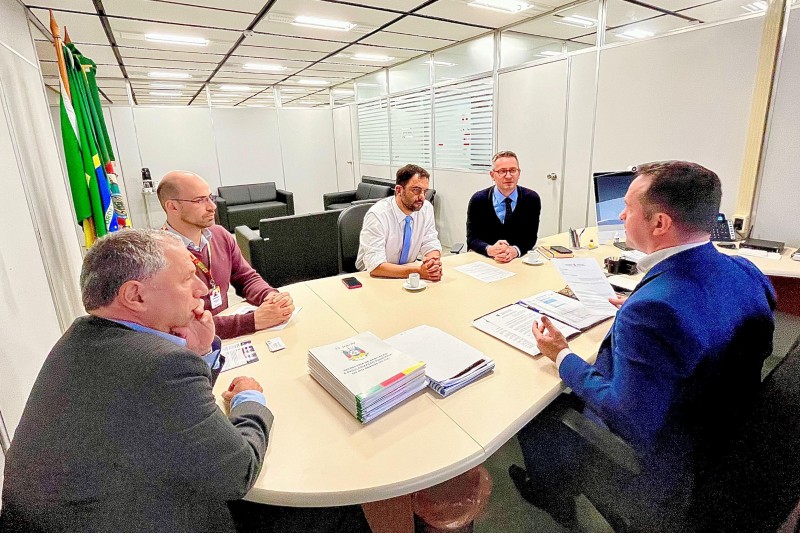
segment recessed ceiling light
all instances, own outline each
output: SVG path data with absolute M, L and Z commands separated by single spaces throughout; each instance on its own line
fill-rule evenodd
M 283 71 L 288 70 L 288 68 L 280 65 L 274 64 L 244 63 L 243 68 L 250 70 L 262 71 L 273 72 L 279 72 Z
M 585 17 L 580 15 L 570 15 L 561 17 L 560 16 L 560 20 L 555 20 L 554 22 L 562 24 L 584 28 L 588 28 L 596 26 L 597 20 L 589 17 Z
M 630 40 L 635 39 L 640 39 L 654 36 L 654 33 L 649 31 L 638 29 L 631 29 L 617 34 L 621 38 Z
M 149 95 L 153 96 L 170 97 L 179 97 L 183 95 L 181 92 L 177 91 L 149 91 Z
M 329 85 L 330 82 L 326 81 L 327 80 L 315 79 L 302 79 L 297 82 L 303 85 L 314 85 L 316 86 Z
M 158 89 L 181 89 L 185 88 L 185 84 L 158 83 L 152 83 L 151 82 L 150 87 Z
M 532 8 L 533 5 L 523 1 L 515 0 L 473 0 L 467 5 L 488 9 L 505 13 L 517 13 Z
M 157 71 L 148 72 L 148 76 L 152 78 L 167 79 L 188 79 L 192 78 L 191 74 L 184 72 Z
M 225 84 L 227 85 L 222 85 L 220 86 L 220 90 L 225 91 L 249 91 L 253 89 L 249 86 L 243 85 L 229 85 Z
M 308 16 L 297 16 L 292 23 L 294 25 L 339 31 L 349 31 L 357 25 L 349 22 Z
M 386 62 L 390 61 L 394 59 L 394 57 L 384 55 L 372 54 L 361 53 L 357 53 L 352 56 L 352 59 L 357 60 L 369 61 L 378 62 Z
M 450 62 L 434 60 L 433 61 L 429 60 L 428 60 L 423 63 L 431 65 L 431 63 L 435 66 L 440 66 L 447 67 L 456 66 L 457 64 Z
M 759 0 L 742 6 L 741 7 L 745 10 L 751 13 L 760 13 L 766 11 L 768 5 L 766 1 L 762 0 Z
M 562 52 L 559 52 L 550 50 L 546 50 L 541 52 L 537 55 L 548 57 L 557 56 L 562 54 Z
M 208 39 L 197 37 L 183 36 L 163 34 L 153 33 L 145 34 L 145 41 L 196 46 L 206 46 L 210 43 Z

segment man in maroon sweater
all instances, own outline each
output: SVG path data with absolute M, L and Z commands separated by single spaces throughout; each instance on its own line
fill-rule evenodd
M 286 322 L 295 308 L 291 296 L 270 286 L 244 259 L 235 240 L 224 227 L 213 224 L 216 206 L 208 184 L 197 174 L 184 171 L 171 171 L 162 178 L 157 190 L 159 201 L 167 216 L 165 229 L 180 236 L 194 257 L 198 276 L 206 282 L 210 292 L 204 297 L 205 307 L 213 314 L 217 335 L 224 339 L 245 335 Z M 253 312 L 237 315 L 219 316 L 220 312 L 228 308 L 228 289 L 231 284 L 236 293 L 258 308 Z

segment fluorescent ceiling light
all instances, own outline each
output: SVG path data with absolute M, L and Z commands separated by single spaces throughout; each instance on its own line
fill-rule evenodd
M 153 96 L 170 97 L 179 97 L 183 95 L 184 94 L 178 91 L 149 91 L 149 95 Z
M 206 46 L 210 43 L 208 39 L 197 37 L 183 36 L 163 34 L 153 33 L 145 34 L 145 41 L 196 46 Z
M 329 85 L 330 82 L 326 81 L 327 80 L 315 79 L 302 79 L 297 82 L 303 85 L 314 85 L 316 86 Z
M 534 6 L 526 2 L 515 0 L 473 0 L 467 5 L 488 9 L 505 13 L 517 13 L 531 8 Z
M 589 17 L 585 17 L 580 15 L 571 15 L 569 16 L 564 16 L 559 20 L 555 20 L 554 22 L 562 24 L 584 28 L 588 28 L 596 26 L 597 20 Z
M 352 56 L 352 59 L 357 60 L 369 61 L 378 62 L 386 62 L 390 61 L 394 59 L 394 57 L 383 55 L 375 54 L 357 53 Z
M 561 55 L 562 53 L 563 52 L 559 52 L 550 50 L 546 50 L 541 52 L 537 55 L 549 57 Z
M 221 85 L 219 90 L 226 91 L 249 91 L 253 89 L 249 86 L 243 85 Z
M 243 68 L 250 70 L 262 71 L 271 72 L 279 72 L 283 71 L 288 70 L 288 68 L 280 65 L 274 64 L 244 63 Z
M 447 67 L 456 66 L 457 64 L 450 62 L 434 60 L 433 61 L 429 60 L 428 60 L 423 63 L 428 64 L 432 64 L 435 66 L 440 66 Z
M 190 74 L 185 72 L 156 71 L 151 72 L 147 75 L 152 78 L 167 79 L 189 79 L 193 77 Z
M 298 88 L 284 87 L 280 87 L 280 91 L 283 93 L 306 93 L 307 89 Z
M 150 87 L 158 89 L 181 89 L 185 88 L 185 84 L 158 83 L 152 83 L 151 82 Z
M 644 38 L 651 37 L 655 34 L 649 31 L 637 29 L 631 29 L 623 32 L 616 34 L 621 38 L 632 40 L 633 39 L 640 39 Z
M 766 11 L 768 5 L 766 1 L 762 0 L 759 0 L 742 6 L 741 7 L 745 10 L 751 13 L 760 13 Z
M 340 31 L 349 31 L 357 25 L 349 22 L 308 16 L 297 16 L 292 23 L 294 25 Z

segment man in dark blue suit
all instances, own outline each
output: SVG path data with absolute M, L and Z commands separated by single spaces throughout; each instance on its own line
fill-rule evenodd
M 521 172 L 516 154 L 510 151 L 501 151 L 492 157 L 493 169 L 489 172 L 495 185 L 477 192 L 472 196 L 468 205 L 467 218 L 467 240 L 468 248 L 502 263 L 506 263 L 528 252 L 536 244 L 541 208 L 541 202 L 538 194 L 534 191 L 517 185 Z
M 542 353 L 557 364 L 560 375 L 573 394 L 563 395 L 519 433 L 527 471 L 513 465 L 509 473 L 524 497 L 563 523 L 574 523 L 574 496 L 583 491 L 592 498 L 580 469 L 592 458 L 593 449 L 559 422 L 566 406 L 576 408 L 629 443 L 639 458 L 642 473 L 635 475 L 611 469 L 603 485 L 606 491 L 627 496 L 627 509 L 645 531 L 692 531 L 694 489 L 723 447 L 737 422 L 753 403 L 759 385 L 762 363 L 772 350 L 774 291 L 765 276 L 747 259 L 722 255 L 709 241 L 709 231 L 720 206 L 721 186 L 716 174 L 693 163 L 673 161 L 641 165 L 626 195 L 622 215 L 628 244 L 649 255 L 638 263 L 645 276 L 627 300 L 612 302 L 620 306 L 613 327 L 602 343 L 595 364 L 590 364 L 571 352 L 565 339 L 546 318 L 532 329 Z

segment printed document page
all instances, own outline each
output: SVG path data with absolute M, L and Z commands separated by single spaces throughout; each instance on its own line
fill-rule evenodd
M 596 314 L 614 316 L 617 310 L 607 299 L 617 296 L 596 260 L 592 258 L 569 258 L 567 259 L 555 259 L 551 261 L 580 301 L 584 305 L 592 312 Z
M 538 355 L 540 351 L 532 333 L 534 322 L 541 320 L 542 315 L 528 308 L 518 304 L 513 304 L 474 320 L 473 325 L 477 328 L 531 355 Z M 579 333 L 577 329 L 553 319 L 553 325 L 567 338 Z
M 579 301 L 555 292 L 548 290 L 523 299 L 519 303 L 528 307 L 537 312 L 548 316 L 580 330 L 584 330 L 614 315 L 612 314 L 600 315 L 592 311 Z
M 487 263 L 480 260 L 460 266 L 454 268 L 459 271 L 481 281 L 489 283 L 501 280 L 515 275 L 514 273 Z

